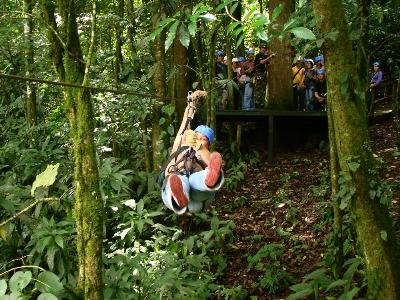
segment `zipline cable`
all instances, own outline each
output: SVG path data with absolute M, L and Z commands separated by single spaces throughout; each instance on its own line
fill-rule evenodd
M 107 92 L 115 94 L 120 94 L 133 95 L 143 97 L 160 100 L 172 100 L 171 98 L 163 97 L 151 94 L 141 93 L 123 89 L 112 89 L 97 87 L 89 86 L 85 86 L 77 84 L 64 82 L 47 80 L 20 76 L 0 73 L 0 77 L 16 80 L 20 80 L 24 81 L 40 83 L 70 87 L 87 89 L 92 90 L 103 92 Z

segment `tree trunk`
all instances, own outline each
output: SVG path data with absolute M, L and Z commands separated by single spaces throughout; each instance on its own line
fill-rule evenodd
M 187 76 L 187 65 L 188 63 L 187 50 L 181 43 L 178 38 L 175 38 L 173 45 L 173 64 L 175 71 L 174 81 L 175 80 L 174 86 L 175 90 L 174 92 L 175 98 L 175 108 L 178 116 L 178 120 L 182 120 L 182 119 L 187 102 L 186 100 L 188 91 Z
M 124 0 L 118 0 L 117 12 L 118 14 L 119 19 L 115 26 L 115 36 L 116 40 L 115 53 L 115 60 L 114 77 L 115 85 L 118 87 L 120 83 L 121 78 L 121 72 L 123 60 L 122 51 L 122 47 L 123 43 L 122 38 L 122 32 L 121 23 L 124 17 Z
M 337 151 L 337 158 L 341 172 L 348 178 L 343 186 L 346 190 L 348 198 L 342 197 L 341 201 L 344 205 L 348 199 L 351 211 L 355 216 L 354 220 L 358 239 L 365 256 L 368 277 L 369 297 L 373 299 L 400 299 L 399 253 L 397 241 L 388 211 L 388 207 L 380 202 L 385 200 L 375 195 L 379 182 L 369 142 L 365 110 L 365 101 L 357 75 L 355 63 L 344 17 L 344 10 L 341 0 L 313 0 L 313 4 L 315 15 L 319 16 L 318 22 L 323 34 L 328 34 L 332 28 L 338 29 L 340 38 L 326 41 L 326 63 L 328 86 L 328 107 L 332 110 L 334 135 L 334 141 Z
M 76 241 L 78 256 L 78 264 L 79 274 L 77 286 L 78 292 L 83 298 L 92 300 L 103 299 L 103 283 L 102 278 L 103 274 L 102 253 L 103 225 L 103 201 L 100 194 L 98 169 L 93 135 L 94 127 L 93 109 L 89 89 L 64 88 L 65 108 L 70 125 L 70 130 L 74 145 L 74 187 L 75 197 L 74 216 L 76 224 L 77 236 Z M 84 64 L 78 32 L 74 0 L 67 0 L 58 2 L 58 6 L 63 22 L 62 26 L 65 43 L 65 51 L 56 47 L 60 45 L 54 39 L 58 39 L 55 34 L 58 29 L 55 22 L 54 7 L 50 0 L 40 0 L 48 23 L 52 25 L 52 34 L 49 35 L 52 54 L 64 54 L 60 57 L 56 55 L 53 61 L 61 81 L 64 75 L 68 83 L 83 84 L 89 68 Z M 90 60 L 90 54 L 88 54 L 87 64 Z M 59 61 L 64 62 L 61 66 Z
M 272 60 L 268 67 L 267 81 L 268 83 L 268 89 L 267 109 L 294 109 L 292 82 L 292 76 L 291 67 L 293 58 L 290 52 L 289 36 L 287 36 L 281 40 L 276 37 L 272 39 L 269 46 L 271 53 L 276 53 L 276 56 Z M 277 23 L 280 29 L 286 23 L 290 15 L 294 10 L 294 0 L 288 0 L 282 1 L 278 0 L 271 0 L 269 3 L 269 13 L 271 18 L 273 10 L 281 3 L 284 3 L 284 7 L 280 15 L 277 19 Z
M 342 233 L 343 225 L 343 213 L 340 207 L 340 200 L 335 197 L 339 191 L 340 188 L 339 183 L 339 172 L 340 168 L 339 165 L 337 149 L 335 141 L 335 131 L 333 121 L 333 117 L 332 110 L 331 106 L 328 106 L 328 121 L 329 135 L 330 145 L 329 143 L 330 151 L 330 163 L 331 185 L 331 200 L 334 216 L 334 221 L 333 228 L 335 248 L 334 259 L 334 272 L 337 278 L 342 278 L 342 267 L 344 262 L 343 243 L 343 237 Z
M 34 60 L 33 42 L 32 38 L 33 28 L 32 11 L 34 4 L 32 0 L 24 0 L 25 23 L 24 26 L 25 49 L 26 65 L 26 69 L 25 73 L 26 77 L 32 77 L 32 71 Z M 26 85 L 26 118 L 28 126 L 30 127 L 35 124 L 36 124 L 37 120 L 36 94 L 36 88 L 34 84 L 27 82 Z
M 358 68 L 358 73 L 363 90 L 364 90 L 366 94 L 369 87 L 368 72 L 369 74 L 369 61 L 367 53 L 368 45 L 369 18 L 369 9 L 371 0 L 357 0 L 358 4 L 358 16 L 360 31 L 360 37 L 358 41 L 357 50 L 357 62 L 356 64 Z
M 157 66 L 157 70 L 154 72 L 153 81 L 153 86 L 155 91 L 158 96 L 164 97 L 165 95 L 165 51 L 165 34 L 163 31 L 155 40 L 152 47 L 153 57 L 154 64 Z M 160 139 L 160 135 L 161 131 L 159 122 L 161 117 L 161 104 L 158 100 L 153 106 L 152 117 L 152 143 L 153 165 L 153 170 L 159 170 L 163 162 L 162 150 L 164 145 Z M 161 15 L 161 13 L 153 15 L 153 29 L 157 28 Z
M 132 67 L 135 75 L 139 75 L 140 67 L 140 63 L 138 59 L 137 51 L 135 43 L 136 29 L 136 24 L 134 12 L 134 4 L 133 0 L 126 0 L 127 13 L 127 17 L 130 24 L 127 28 L 127 35 L 129 43 L 128 43 L 131 54 Z

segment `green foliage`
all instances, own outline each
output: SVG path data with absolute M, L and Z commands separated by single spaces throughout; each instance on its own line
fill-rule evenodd
M 237 189 L 238 185 L 245 177 L 245 173 L 247 170 L 247 165 L 243 162 L 239 162 L 231 168 L 226 171 L 226 175 L 225 180 L 224 187 L 231 191 Z
M 129 200 L 124 203 L 131 209 L 126 212 L 119 209 L 114 212 L 122 215 L 121 222 L 115 226 L 121 230 L 113 237 L 121 241 L 109 242 L 106 248 L 107 258 L 105 299 L 136 299 L 140 296 L 146 298 L 161 297 L 179 299 L 205 299 L 214 293 L 224 293 L 221 287 L 212 284 L 216 276 L 222 273 L 227 264 L 222 254 L 226 244 L 232 242 L 232 231 L 233 225 L 232 221 L 220 221 L 215 214 L 210 218 L 203 213 L 196 216 L 209 224 L 210 229 L 185 238 L 181 230 L 175 227 L 157 223 L 159 215 L 156 211 L 148 212 L 147 208 L 152 207 L 151 198 L 137 202 Z M 145 225 L 141 226 L 141 234 L 139 234 L 137 225 L 141 222 Z M 212 273 L 209 270 L 212 265 L 217 271 Z M 126 229 L 126 225 L 134 226 Z
M 73 258 L 75 255 L 75 250 L 72 243 L 74 239 L 75 231 L 73 220 L 68 219 L 58 222 L 55 221 L 53 217 L 50 219 L 43 217 L 39 223 L 34 225 L 35 227 L 29 241 L 26 246 L 26 250 L 28 250 L 30 255 L 29 260 L 35 265 L 39 265 L 46 263 L 47 267 L 52 271 L 55 271 L 62 278 L 68 276 L 71 280 L 74 276 L 74 266 L 76 262 Z
M 262 274 L 258 280 L 258 286 L 264 289 L 268 294 L 272 294 L 276 292 L 283 286 L 287 283 L 289 279 L 288 274 L 284 271 L 282 271 L 282 267 L 279 260 L 284 254 L 282 244 L 266 244 L 253 256 L 249 255 L 247 258 L 248 264 L 248 270 L 255 269 L 258 271 L 262 272 Z
M 8 279 L 8 288 L 6 279 L 0 279 L 0 299 L 31 299 L 28 295 L 34 294 L 38 295 L 36 299 L 47 300 L 51 300 L 62 299 L 63 290 L 63 286 L 58 277 L 54 273 L 47 271 L 41 272 L 34 277 L 31 271 L 17 271 Z
M 216 296 L 221 297 L 226 300 L 233 299 L 237 299 L 239 300 L 246 299 L 247 295 L 247 293 L 245 289 L 241 286 L 235 286 L 237 287 L 230 288 L 222 287 L 219 291 L 218 289 L 215 293 Z
M 236 209 L 244 206 L 248 200 L 245 196 L 238 196 L 233 199 L 233 200 L 228 203 L 224 205 L 224 209 L 225 209 L 228 211 L 232 211 Z
M 359 258 L 352 258 L 345 262 L 343 266 L 346 268 L 343 278 L 336 279 L 330 274 L 329 270 L 324 268 L 318 269 L 309 274 L 305 275 L 302 283 L 293 285 L 289 288 L 295 293 L 290 294 L 287 299 L 290 300 L 302 299 L 307 296 L 310 299 L 319 299 L 323 295 L 329 299 L 337 299 L 339 300 L 352 299 L 362 291 L 362 289 L 366 284 L 363 282 L 358 282 L 354 279 L 356 273 L 363 275 L 363 271 L 359 269 L 363 261 Z
M 45 186 L 48 187 L 52 185 L 55 181 L 56 177 L 58 173 L 58 169 L 60 165 L 58 162 L 57 164 L 53 165 L 48 165 L 45 171 L 37 175 L 35 180 L 32 185 L 31 191 L 31 195 L 34 196 L 34 195 L 36 188 Z

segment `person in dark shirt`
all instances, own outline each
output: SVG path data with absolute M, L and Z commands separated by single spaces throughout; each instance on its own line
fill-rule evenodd
M 217 50 L 216 53 L 216 69 L 215 67 L 216 76 L 219 79 L 226 79 L 227 77 L 227 67 L 225 63 L 224 62 L 224 55 L 223 51 L 219 50 Z
M 326 78 L 326 74 L 325 69 L 317 69 L 316 73 L 317 77 L 315 81 L 314 82 L 314 96 L 316 100 L 316 104 L 315 106 L 316 110 L 326 110 L 327 90 Z
M 270 61 L 275 55 L 274 53 L 270 55 L 268 53 L 267 43 L 261 43 L 259 48 L 260 52 L 256 54 L 254 61 L 255 71 L 255 78 L 254 97 L 255 103 L 257 107 L 262 107 L 264 106 L 267 81 L 267 66 L 269 65 Z
M 216 54 L 215 75 L 216 80 L 217 100 L 217 108 L 218 110 L 222 110 L 226 108 L 226 87 L 224 83 L 224 81 L 227 77 L 227 66 L 224 62 L 224 55 L 223 51 L 217 49 Z
M 313 101 L 314 95 L 314 79 L 313 81 L 315 70 L 313 69 L 314 63 L 312 59 L 305 59 L 305 70 L 302 81 L 305 88 L 306 112 L 307 111 L 313 111 L 314 109 Z

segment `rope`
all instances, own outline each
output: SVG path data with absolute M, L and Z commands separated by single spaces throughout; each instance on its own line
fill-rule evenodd
M 31 82 L 42 83 L 54 85 L 70 87 L 87 89 L 92 90 L 103 92 L 107 92 L 115 94 L 120 94 L 133 95 L 148 98 L 162 100 L 172 100 L 171 98 L 158 96 L 158 95 L 142 93 L 132 91 L 123 89 L 112 89 L 82 85 L 71 83 L 41 79 L 12 75 L 0 73 L 0 77 L 15 80 L 19 80 Z M 177 97 L 173 99 L 178 99 Z

